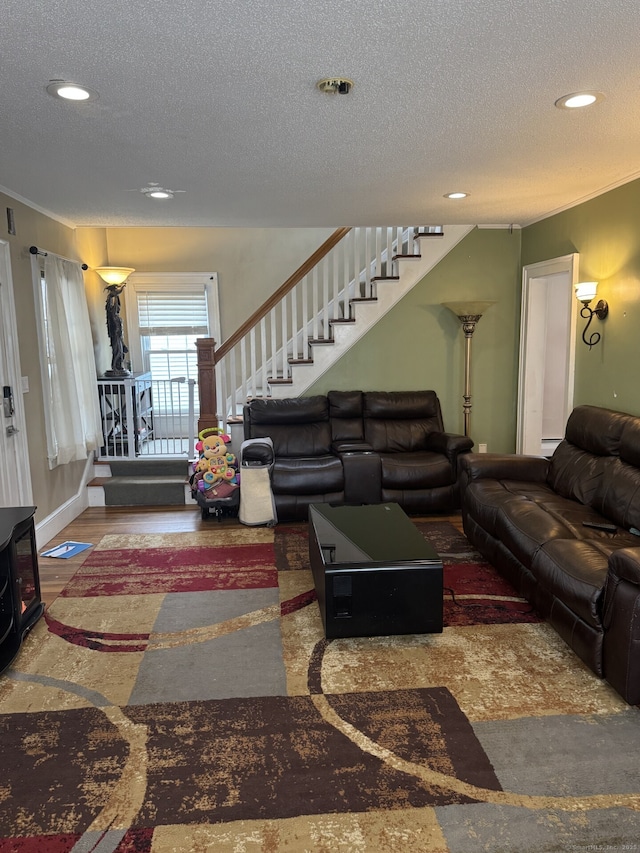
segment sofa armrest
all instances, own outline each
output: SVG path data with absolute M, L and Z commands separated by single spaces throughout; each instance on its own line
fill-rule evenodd
M 520 480 L 540 483 L 546 481 L 550 461 L 545 457 L 531 456 L 512 454 L 490 454 L 468 453 L 460 457 L 460 465 L 463 476 L 467 482 L 477 479 Z
M 433 432 L 428 435 L 426 444 L 427 450 L 445 455 L 454 469 L 456 469 L 457 459 L 460 454 L 469 452 L 473 446 L 473 442 L 471 438 L 461 435 L 442 432 Z
M 369 444 L 363 441 L 335 441 L 331 445 L 332 452 L 339 455 L 345 453 L 369 453 L 373 452 L 373 447 Z
M 339 456 L 343 466 L 344 478 L 344 500 L 346 505 L 376 504 L 381 502 L 381 464 L 380 457 L 367 442 L 333 442 L 332 451 Z
M 611 553 L 609 557 L 609 570 L 607 580 L 607 590 L 610 584 L 616 584 L 623 580 L 640 588 L 640 545 L 636 547 L 622 548 Z
M 610 556 L 604 594 L 604 604 L 603 623 L 605 631 L 603 650 L 604 677 L 622 696 L 631 706 L 640 703 L 640 547 L 631 547 L 615 551 Z

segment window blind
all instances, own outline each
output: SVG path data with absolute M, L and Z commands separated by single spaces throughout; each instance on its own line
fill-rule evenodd
M 138 308 L 139 335 L 144 336 L 196 335 L 208 335 L 209 329 L 207 301 L 204 287 L 183 289 L 178 292 L 169 292 L 165 290 L 144 290 L 136 288 Z

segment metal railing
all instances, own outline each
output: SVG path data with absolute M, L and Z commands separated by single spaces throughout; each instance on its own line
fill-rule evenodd
M 182 377 L 169 380 L 153 380 L 150 373 L 137 376 L 99 380 L 98 387 L 102 423 L 103 443 L 98 456 L 103 460 L 166 456 L 194 458 L 197 427 L 198 406 L 195 380 Z

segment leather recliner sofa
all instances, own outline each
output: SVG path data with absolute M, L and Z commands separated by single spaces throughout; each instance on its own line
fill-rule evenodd
M 272 487 L 279 519 L 306 519 L 309 503 L 328 502 L 336 505 L 390 502 L 398 502 L 408 514 L 451 512 L 459 507 L 457 462 L 459 454 L 468 452 L 474 445 L 470 438 L 444 432 L 440 403 L 435 391 L 381 392 L 331 391 L 326 395 L 283 399 L 264 398 L 251 400 L 243 409 L 244 440 L 270 437 L 274 445 L 275 459 L 272 470 Z
M 460 458 L 461 507 L 464 530 L 469 540 L 496 567 L 555 629 L 580 658 L 600 677 L 604 677 L 629 704 L 640 704 L 640 417 L 593 406 L 579 406 L 570 414 L 564 438 L 551 458 L 470 453 Z

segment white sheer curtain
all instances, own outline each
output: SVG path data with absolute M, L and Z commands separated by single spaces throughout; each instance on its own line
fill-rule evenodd
M 103 445 L 101 422 L 97 392 L 96 373 L 92 335 L 82 272 L 80 264 L 47 253 L 44 263 L 44 280 L 38 275 L 37 292 L 39 296 L 40 320 L 42 333 L 40 346 L 45 412 L 47 455 L 50 468 L 76 461 L 85 461 L 90 452 Z

